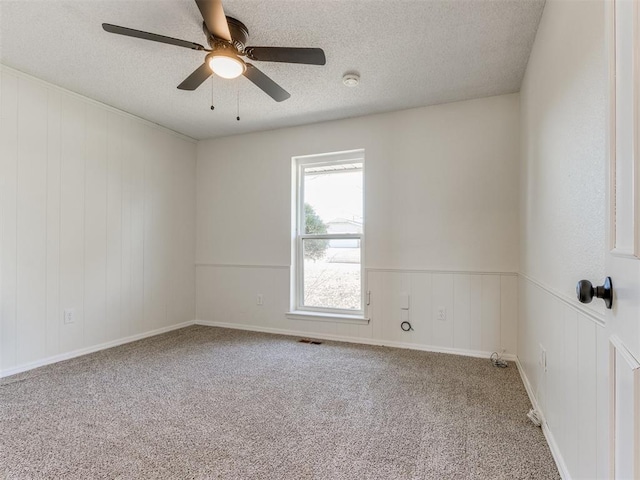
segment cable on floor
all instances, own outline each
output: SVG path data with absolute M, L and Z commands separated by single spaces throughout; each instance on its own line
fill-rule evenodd
M 542 426 L 542 421 L 543 421 L 539 411 L 536 410 L 532 408 L 528 413 L 527 416 L 529 419 L 535 426 L 540 427 Z
M 497 352 L 493 352 L 490 357 L 491 363 L 492 361 L 493 366 L 501 368 L 506 368 L 508 367 L 508 363 L 504 360 L 501 357 Z

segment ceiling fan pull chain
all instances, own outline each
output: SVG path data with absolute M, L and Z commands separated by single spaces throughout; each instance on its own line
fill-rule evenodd
M 211 77 L 211 110 L 213 111 L 215 108 L 213 104 L 214 100 L 214 79 L 212 75 Z
M 237 115 L 236 120 L 239 121 L 240 121 L 240 85 L 238 82 L 237 97 Z

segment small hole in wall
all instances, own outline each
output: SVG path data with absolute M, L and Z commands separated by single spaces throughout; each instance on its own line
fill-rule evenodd
M 305 343 L 315 345 L 319 345 L 323 343 L 319 341 L 316 341 L 308 339 L 300 339 L 299 342 L 301 343 Z

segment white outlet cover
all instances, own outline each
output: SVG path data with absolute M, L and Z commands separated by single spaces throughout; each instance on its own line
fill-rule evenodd
M 75 322 L 75 314 L 74 309 L 70 308 L 68 308 L 64 310 L 64 315 L 63 320 L 64 324 L 71 324 Z
M 446 307 L 438 307 L 437 312 L 437 316 L 438 320 L 442 321 L 446 321 Z
M 544 372 L 547 372 L 547 363 L 546 350 L 542 344 L 539 344 L 539 350 L 540 348 L 539 355 L 539 366 L 542 367 Z

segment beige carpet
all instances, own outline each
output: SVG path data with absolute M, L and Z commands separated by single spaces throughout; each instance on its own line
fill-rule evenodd
M 318 345 L 299 343 L 297 338 L 195 326 L 3 379 L 0 385 L 0 478 L 129 479 L 156 478 L 185 479 L 550 479 L 560 478 L 540 429 L 529 424 L 526 417 L 530 404 L 514 364 L 505 369 L 494 368 L 488 360 L 396 349 L 329 342 Z

